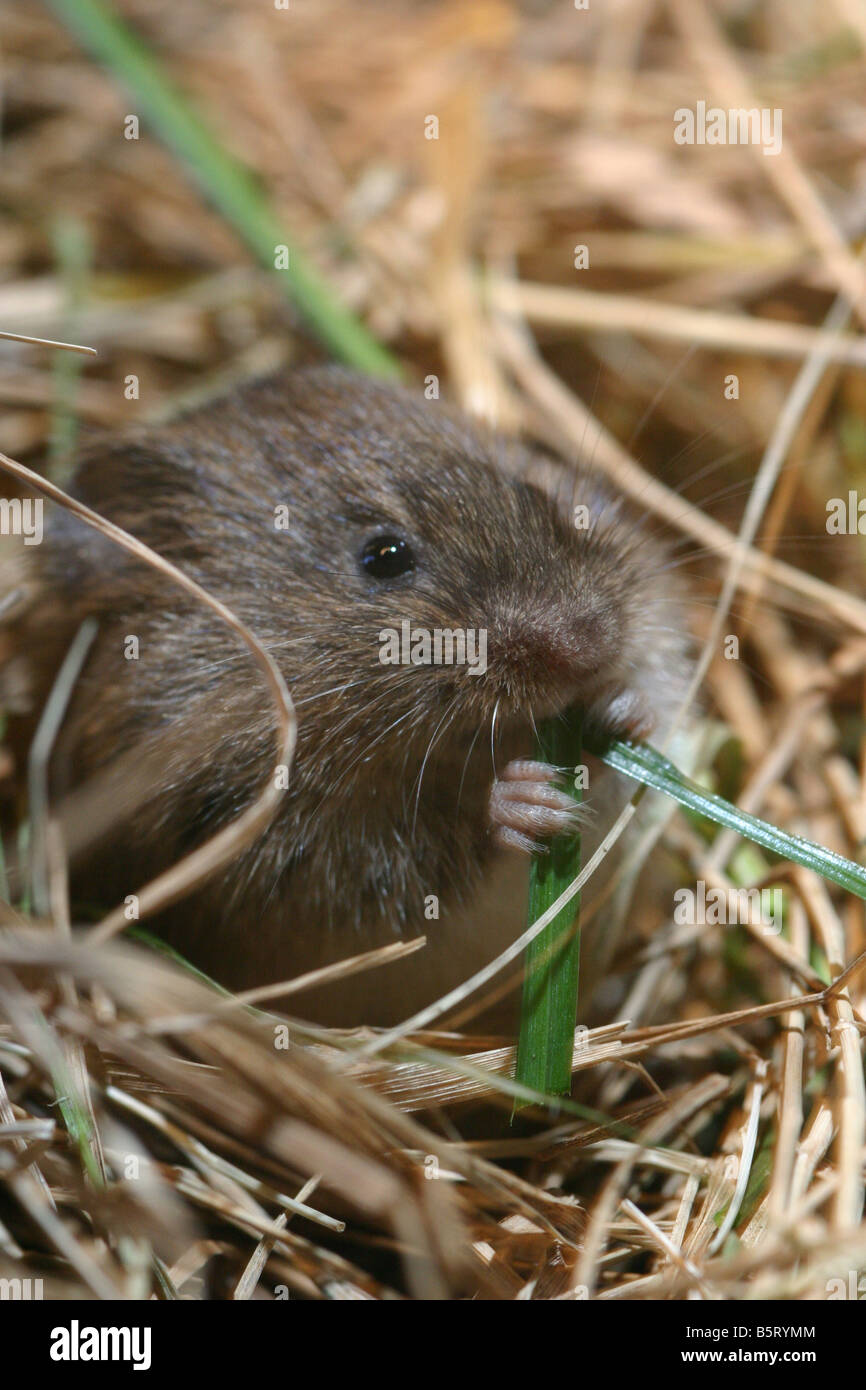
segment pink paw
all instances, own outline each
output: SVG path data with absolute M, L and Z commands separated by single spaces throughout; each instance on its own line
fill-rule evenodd
M 555 784 L 563 775 L 553 766 L 529 760 L 514 760 L 507 765 L 501 777 L 492 785 L 489 801 L 489 816 L 494 838 L 498 844 L 530 853 L 544 847 L 541 841 L 577 831 L 584 815 L 583 808 L 565 791 Z

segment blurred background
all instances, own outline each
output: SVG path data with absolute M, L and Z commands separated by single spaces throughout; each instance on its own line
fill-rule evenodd
M 209 171 L 170 104 L 152 103 L 153 66 L 190 102 L 216 144 L 248 171 L 283 238 L 417 378 L 435 372 L 466 405 L 505 424 L 531 420 L 533 410 L 496 323 L 502 311 L 525 316 L 548 365 L 647 466 L 723 517 L 737 518 L 738 484 L 749 478 L 809 341 L 798 328 L 819 325 L 841 280 L 833 243 L 856 242 L 866 228 L 866 6 L 856 0 L 605 0 L 584 9 L 558 3 L 293 0 L 286 11 L 262 0 L 116 0 L 111 9 L 146 46 L 137 56 L 107 42 L 92 0 L 7 0 L 3 7 L 3 149 L 0 167 L 0 325 L 10 330 L 86 342 L 100 351 L 95 363 L 4 345 L 0 359 L 6 449 L 22 456 L 49 444 L 58 459 L 71 452 L 77 427 L 114 426 L 315 350 L 315 332 L 299 335 L 290 274 L 261 267 L 274 238 L 220 208 L 221 167 Z M 806 545 L 814 502 L 857 474 L 865 440 L 863 371 L 842 369 L 828 379 L 837 409 L 819 422 L 783 528 Z M 698 104 L 783 109 L 783 150 L 675 143 L 674 112 Z M 740 379 L 736 405 L 723 395 L 728 373 Z M 126 399 L 124 381 L 139 377 L 139 399 Z

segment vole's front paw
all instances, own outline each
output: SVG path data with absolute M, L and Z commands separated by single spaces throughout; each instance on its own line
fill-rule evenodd
M 652 733 L 656 723 L 656 718 L 643 694 L 635 690 L 626 689 L 616 695 L 603 711 L 603 722 L 610 731 L 619 737 L 631 740 L 639 740 L 647 737 Z
M 575 833 L 580 826 L 581 808 L 569 794 L 555 784 L 561 775 L 553 766 L 529 760 L 514 760 L 507 765 L 499 779 L 492 786 L 489 801 L 489 815 L 493 836 L 498 844 L 530 853 L 544 846 L 538 842 L 560 835 Z

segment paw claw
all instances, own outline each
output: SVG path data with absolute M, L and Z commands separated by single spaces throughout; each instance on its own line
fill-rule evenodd
M 504 826 L 494 827 L 493 835 L 496 842 L 501 848 L 516 849 L 522 853 L 533 854 L 538 851 L 547 852 L 547 846 L 542 843 L 538 843 L 515 829 Z
M 546 763 L 528 759 L 513 759 L 504 769 L 499 780 L 505 782 L 518 782 L 553 783 L 561 776 L 558 769 Z

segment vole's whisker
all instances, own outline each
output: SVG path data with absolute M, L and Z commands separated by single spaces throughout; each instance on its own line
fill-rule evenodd
M 458 810 L 462 799 L 462 795 L 465 778 L 471 756 L 482 730 L 482 725 L 480 722 L 472 738 L 463 765 L 460 781 L 458 788 L 457 803 Z
M 363 683 L 359 678 L 314 694 L 295 701 L 295 708 L 298 709 L 334 694 L 343 693 L 348 690 L 359 686 Z
M 538 743 L 539 734 L 535 718 L 534 712 L 531 706 L 529 708 L 528 714 L 530 725 L 532 729 L 534 740 Z
M 501 700 L 501 696 L 497 698 L 491 721 L 491 734 L 490 739 L 491 759 L 494 781 L 497 779 L 495 749 L 495 734 L 497 721 Z
M 417 789 L 411 831 L 414 836 L 417 824 L 417 818 L 424 773 L 431 753 L 440 730 L 447 725 L 459 699 L 459 694 L 453 697 L 436 727 L 428 743 L 417 778 Z

